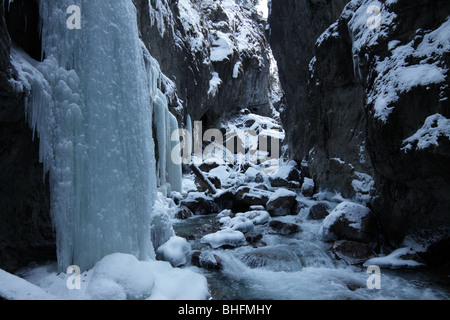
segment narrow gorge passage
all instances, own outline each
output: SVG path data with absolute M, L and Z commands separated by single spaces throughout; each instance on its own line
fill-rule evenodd
M 413 4 L 405 0 L 378 1 L 248 0 L 114 0 L 3 0 L 0 9 L 0 167 L 0 298 L 8 300 L 315 300 L 448 300 L 450 296 L 449 268 L 450 202 L 449 131 L 450 4 L 444 0 L 428 0 Z

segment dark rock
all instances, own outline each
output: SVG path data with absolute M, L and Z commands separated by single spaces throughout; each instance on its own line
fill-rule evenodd
M 296 224 L 282 222 L 280 221 L 273 220 L 269 223 L 269 227 L 277 234 L 282 235 L 292 235 L 302 231 L 302 229 Z
M 203 195 L 196 197 L 189 197 L 184 200 L 181 202 L 181 206 L 185 206 L 186 207 L 192 212 L 196 215 L 206 215 L 218 212 L 218 207 L 214 200 L 212 198 L 208 198 Z
M 310 211 L 308 215 L 308 219 L 313 220 L 321 220 L 328 216 L 329 214 L 327 205 L 323 203 L 319 203 L 310 208 Z
M 347 263 L 351 265 L 355 265 L 363 263 L 374 256 L 374 252 L 368 244 L 353 241 L 341 240 L 335 242 L 332 249 L 335 254 L 338 258 L 343 260 Z
M 269 199 L 270 193 L 263 190 L 254 188 L 246 187 L 241 187 L 237 189 L 235 194 L 236 200 L 241 207 L 247 209 L 241 212 L 247 211 L 251 205 L 252 206 L 258 205 L 265 206 Z
M 298 203 L 295 195 L 289 195 L 287 196 L 282 196 L 269 201 L 266 206 L 267 211 L 269 212 L 272 217 L 284 216 L 289 215 L 294 215 L 298 214 Z
M 189 208 L 183 206 L 179 208 L 177 213 L 176 214 L 176 218 L 179 219 L 184 220 L 189 218 L 193 216 L 193 215 L 192 211 L 188 209 Z
M 200 170 L 204 172 L 209 173 L 211 170 L 216 168 L 220 165 L 215 162 L 203 162 L 199 167 Z
M 369 244 L 375 242 L 377 237 L 377 221 L 369 209 L 359 204 L 348 202 L 343 202 L 336 207 L 325 219 L 323 223 L 323 232 L 325 240 L 350 240 Z
M 214 196 L 214 201 L 218 207 L 217 211 L 220 212 L 224 210 L 233 210 L 235 203 L 236 198 L 234 193 L 231 189 L 226 191 L 222 192 L 217 195 Z
M 248 232 L 250 233 L 246 233 L 245 236 L 248 243 L 252 245 L 256 245 L 263 237 L 263 235 L 262 233 L 252 232 Z
M 199 192 L 204 192 L 208 190 L 208 188 L 205 184 L 203 180 L 199 179 L 196 175 L 195 179 L 195 183 Z M 206 176 L 216 189 L 220 189 L 222 188 L 221 181 L 220 179 L 214 176 L 208 175 L 206 175 Z
M 223 269 L 222 260 L 216 255 L 210 252 L 203 252 L 197 251 L 192 254 L 192 256 L 191 261 L 192 265 L 212 271 L 218 271 Z

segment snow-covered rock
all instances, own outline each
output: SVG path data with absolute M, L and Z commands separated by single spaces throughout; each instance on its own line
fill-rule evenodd
M 415 251 L 408 247 L 404 247 L 406 248 L 401 248 L 394 251 L 388 255 L 383 257 L 378 257 L 367 260 L 364 264 L 365 268 L 366 267 L 373 265 L 383 268 L 399 269 L 400 268 L 416 268 L 425 266 L 423 260 L 417 255 Z
M 246 240 L 244 235 L 242 232 L 229 229 L 224 229 L 212 234 L 208 234 L 201 239 L 201 242 L 210 244 L 212 248 L 219 248 L 225 246 L 238 247 L 246 244 Z
M 191 246 L 187 240 L 183 238 L 177 236 L 173 236 L 165 243 L 159 247 L 156 251 L 156 255 L 157 259 L 169 262 L 174 267 L 178 267 L 186 264 L 188 255 L 191 251 Z
M 323 221 L 323 236 L 326 241 L 335 240 L 348 240 L 359 241 L 365 243 L 369 243 L 375 240 L 376 234 L 376 223 L 375 219 L 372 215 L 370 209 L 364 206 L 351 202 L 346 201 L 339 204 Z
M 277 216 L 294 215 L 298 214 L 298 203 L 296 199 L 297 195 L 296 193 L 286 189 L 281 188 L 272 194 L 267 203 L 266 208 L 268 212 L 269 212 L 271 216 Z

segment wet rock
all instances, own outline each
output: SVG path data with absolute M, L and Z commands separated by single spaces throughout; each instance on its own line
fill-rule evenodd
M 263 238 L 263 234 L 262 233 L 254 232 L 250 232 L 246 234 L 245 235 L 247 241 L 250 245 L 254 245 L 258 244 L 261 239 Z
M 261 248 L 256 248 L 251 251 L 244 254 L 241 259 L 245 264 L 251 268 L 262 268 L 277 272 L 292 272 L 301 270 L 303 267 L 297 255 L 294 251 L 289 248 L 285 246 L 280 246 L 276 248 L 265 247 Z
M 184 220 L 189 218 L 193 216 L 193 214 L 191 210 L 184 206 L 183 206 L 179 208 L 178 211 L 175 216 L 176 216 L 177 219 Z
M 192 265 L 208 270 L 213 271 L 223 270 L 222 260 L 216 255 L 211 252 L 203 252 L 197 251 L 192 254 L 191 261 Z
M 351 265 L 363 264 L 367 260 L 374 256 L 374 253 L 370 246 L 364 243 L 353 241 L 341 240 L 335 242 L 332 249 L 334 253 L 338 258 L 343 260 L 347 263 Z
M 186 199 L 181 202 L 181 205 L 186 207 L 192 212 L 196 215 L 206 215 L 218 212 L 218 208 L 217 205 L 213 199 L 205 196 L 203 193 L 190 193 Z
M 216 168 L 220 165 L 215 162 L 205 162 L 200 165 L 199 164 L 199 169 L 202 171 L 206 173 L 209 173 L 211 170 Z
M 285 189 L 279 189 L 270 198 L 266 206 L 267 211 L 269 212 L 272 217 L 276 217 L 290 215 L 294 215 L 298 214 L 298 203 L 296 199 L 296 194 Z
M 321 220 L 326 218 L 329 214 L 327 205 L 323 203 L 319 203 L 310 208 L 310 211 L 308 215 L 308 219 L 311 220 Z
M 292 235 L 302 231 L 301 227 L 297 224 L 287 223 L 275 220 L 273 220 L 269 223 L 269 227 L 272 229 L 273 233 L 281 235 Z

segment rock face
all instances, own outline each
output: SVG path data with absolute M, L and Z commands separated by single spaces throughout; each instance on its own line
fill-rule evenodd
M 431 228 L 450 225 L 450 186 L 449 147 L 448 120 L 449 100 L 448 73 L 449 59 L 448 38 L 440 38 L 444 33 L 448 34 L 450 5 L 449 1 L 427 0 L 413 3 L 405 0 L 380 5 L 381 17 L 379 28 L 369 28 L 368 22 L 375 17 L 366 11 L 373 1 L 353 0 L 339 13 L 346 1 L 293 1 L 272 3 L 271 40 L 275 56 L 279 64 L 280 78 L 286 92 L 287 106 L 282 115 L 292 156 L 296 161 L 308 161 L 310 174 L 318 187 L 339 191 L 345 197 L 355 197 L 370 204 L 388 241 L 399 243 L 405 235 L 417 228 Z
M 133 0 L 138 10 L 138 19 L 143 40 L 153 57 L 158 60 L 164 74 L 171 79 L 179 90 L 171 101 L 171 107 L 181 118 L 190 113 L 192 120 L 202 120 L 204 128 L 211 127 L 219 117 L 247 108 L 251 111 L 260 114 L 271 114 L 269 99 L 269 47 L 264 35 L 264 23 L 256 12 L 254 4 L 248 0 L 239 0 L 222 3 L 208 0 L 199 2 L 187 0 L 172 1 L 164 0 Z M 179 107 L 180 101 L 184 101 L 182 111 Z
M 39 146 L 38 139 L 32 140 L 32 132 L 25 120 L 24 109 L 24 98 L 23 93 L 15 92 L 8 80 L 14 77 L 10 64 L 10 49 L 11 41 L 7 29 L 3 4 L 0 8 L 0 146 L 0 206 L 0 268 L 12 272 L 27 265 L 30 261 L 37 261 L 55 259 L 56 255 L 55 239 L 50 217 L 49 202 L 50 197 L 48 185 L 44 183 L 44 174 L 42 166 L 39 162 Z M 19 31 L 23 16 L 16 17 L 14 23 Z M 14 8 L 20 5 L 19 1 L 15 1 Z M 31 15 L 29 28 L 33 28 Z M 18 31 L 15 40 L 19 35 Z

